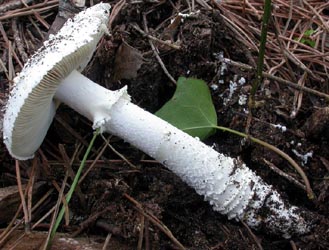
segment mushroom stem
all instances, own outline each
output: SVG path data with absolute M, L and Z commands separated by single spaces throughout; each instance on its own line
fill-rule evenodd
M 124 89 L 113 91 L 108 90 L 93 82 L 75 70 L 61 83 L 56 93 L 55 97 L 95 123 L 93 127 L 110 133 L 122 138 L 166 166 L 200 194 L 212 205 L 214 210 L 228 216 L 229 219 L 245 220 L 248 225 L 254 228 L 265 227 L 270 232 L 283 235 L 288 237 L 292 234 L 302 234 L 309 231 L 309 225 L 302 217 L 299 209 L 283 201 L 279 193 L 274 190 L 244 164 L 237 160 L 219 153 L 210 147 L 154 115 L 131 103 L 128 95 Z

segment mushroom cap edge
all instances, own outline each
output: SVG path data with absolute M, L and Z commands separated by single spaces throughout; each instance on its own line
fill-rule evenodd
M 53 97 L 61 81 L 75 69 L 81 71 L 87 64 L 91 58 L 101 37 L 107 32 L 107 25 L 109 18 L 110 4 L 100 3 L 89 8 L 81 12 L 71 19 L 68 20 L 56 35 L 52 35 L 36 53 L 30 58 L 21 71 L 14 80 L 14 85 L 5 108 L 5 113 L 3 119 L 3 140 L 10 154 L 16 159 L 23 160 L 33 158 L 35 152 L 41 144 L 55 115 L 56 107 Z

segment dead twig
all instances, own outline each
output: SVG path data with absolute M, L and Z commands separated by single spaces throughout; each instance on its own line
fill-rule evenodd
M 8 2 L 0 5 L 0 13 L 3 13 L 7 11 L 16 9 L 20 8 L 24 5 L 31 3 L 34 0 L 23 0 L 25 1 L 19 0 L 12 0 Z
M 67 154 L 65 148 L 62 144 L 59 144 L 59 150 L 62 156 L 64 163 L 65 169 L 67 170 L 72 181 L 74 180 L 75 174 L 72 168 L 72 159 L 71 161 Z M 83 208 L 86 209 L 87 206 L 86 201 L 80 187 L 79 183 L 78 183 L 75 191 Z
M 107 207 L 98 212 L 95 213 L 89 216 L 85 221 L 81 222 L 78 229 L 71 234 L 72 237 L 76 237 L 78 235 L 82 232 L 92 224 L 94 224 L 97 220 L 100 217 L 104 214 L 108 213 L 112 209 L 112 205 L 111 205 Z M 116 232 L 110 232 L 112 234 Z
M 39 200 L 32 210 L 32 211 L 37 207 L 38 207 L 44 203 L 47 198 L 49 198 L 50 195 L 54 192 L 54 188 L 52 188 L 40 199 Z M 36 222 L 35 222 L 31 228 L 32 229 L 34 229 L 42 222 L 54 211 L 55 207 L 55 205 L 53 208 L 48 211 L 47 212 L 44 216 L 43 216 Z
M 41 13 L 54 9 L 58 7 L 58 4 L 54 4 L 56 5 L 52 5 L 42 8 L 41 8 L 34 10 L 23 11 L 18 13 L 12 13 L 14 14 L 9 13 L 5 15 L 1 16 L 0 17 L 0 21 L 6 20 L 12 18 L 26 16 L 33 14 L 35 14 L 37 12 Z
M 161 58 L 158 53 L 156 48 L 151 40 L 152 39 L 149 39 L 149 43 L 156 58 L 157 58 L 158 62 L 165 73 L 172 83 L 176 84 L 176 81 L 171 75 L 168 71 Z M 144 29 L 147 34 L 149 32 L 148 29 L 146 17 L 146 14 L 144 14 L 143 17 Z
M 168 41 L 164 41 L 148 34 L 146 33 L 142 30 L 136 25 L 132 24 L 131 27 L 133 28 L 144 36 L 154 41 L 167 46 L 172 48 L 176 50 L 178 50 L 182 48 L 178 45 L 172 43 Z
M 249 234 L 252 238 L 256 244 L 259 250 L 263 250 L 263 248 L 261 244 L 259 239 L 257 237 L 252 231 L 247 224 L 242 221 L 241 220 L 242 225 L 246 228 Z
M 51 1 L 46 1 L 42 3 L 38 4 L 35 4 L 27 7 L 14 10 L 5 12 L 4 14 L 0 16 L 0 21 L 9 19 L 22 16 L 26 16 L 37 13 L 41 13 L 54 9 L 58 7 L 58 0 L 49 0 Z
M 32 201 L 33 189 L 35 181 L 37 169 L 38 159 L 36 158 L 34 158 L 32 162 L 32 167 L 31 169 L 29 181 L 27 187 L 27 209 L 29 222 L 31 223 L 32 219 Z
M 44 243 L 40 249 L 46 250 L 48 245 L 50 241 L 51 235 L 52 230 L 55 225 L 56 219 L 58 215 L 59 210 L 61 206 L 60 206 L 63 200 L 65 200 L 65 202 L 63 202 L 63 206 L 65 207 L 65 218 L 67 223 L 68 223 L 69 217 L 69 212 L 68 205 L 65 198 L 64 193 L 65 187 L 67 183 L 67 180 L 69 175 L 67 170 L 65 174 L 56 204 L 53 209 L 53 214 L 49 228 L 48 232 L 47 237 Z
M 12 21 L 12 29 L 14 33 L 14 39 L 17 46 L 17 48 L 24 63 L 27 62 L 28 58 L 28 56 L 25 51 L 24 48 L 22 41 L 20 37 L 17 25 L 17 20 L 14 18 Z
M 121 0 L 115 4 L 112 9 L 111 12 L 108 25 L 109 28 L 112 28 L 112 24 L 119 13 L 122 9 L 126 2 L 125 0 Z
M 127 158 L 115 149 L 108 141 L 104 136 L 102 133 L 101 136 L 105 142 L 108 147 L 116 154 L 122 159 L 131 167 L 134 169 L 138 169 L 137 166 L 136 166 L 130 162 Z
M 294 178 L 281 170 L 272 163 L 268 161 L 264 158 L 263 159 L 263 160 L 274 172 L 288 180 L 288 181 L 292 183 L 298 187 L 304 190 L 306 190 L 306 189 L 305 185 L 304 185 Z
M 11 233 L 22 223 L 17 223 L 17 219 L 22 210 L 22 203 L 21 203 L 12 219 L 6 228 L 0 235 L 0 247 L 2 247 L 6 242 Z M 22 219 L 21 222 L 23 221 Z
M 19 162 L 17 159 L 15 162 L 16 174 L 18 189 L 20 195 L 22 207 L 23 208 L 25 227 L 25 232 L 30 232 L 30 220 L 28 211 L 26 202 L 25 197 L 22 186 L 20 170 Z
M 107 144 L 109 140 L 108 138 L 105 142 L 104 146 L 102 148 L 99 152 L 94 160 L 93 160 L 88 168 L 83 174 L 79 180 L 79 182 L 77 183 L 81 184 L 89 173 L 94 167 L 98 161 L 99 159 L 103 154 L 105 150 L 108 146 Z M 88 164 L 87 162 L 86 160 L 86 164 Z
M 23 65 L 19 59 L 12 46 L 11 42 L 8 38 L 4 28 L 1 21 L 0 22 L 0 32 L 5 42 L 7 48 L 9 52 L 8 55 L 8 60 L 9 68 L 8 72 L 9 80 L 12 80 L 15 75 L 13 71 L 12 56 L 13 55 L 15 59 L 22 69 L 23 67 Z
M 102 248 L 102 250 L 104 250 L 108 249 L 108 247 L 112 234 L 110 233 L 109 232 L 105 240 L 104 244 Z
M 85 146 L 88 147 L 89 143 L 78 133 L 68 124 L 65 120 L 58 116 L 56 116 L 55 119 L 60 124 L 73 136 Z M 98 153 L 93 149 L 92 149 L 94 153 Z
M 302 103 L 303 96 L 303 92 L 299 90 L 296 90 L 294 94 L 293 104 L 292 111 L 290 115 L 291 118 L 295 118 L 301 107 Z M 298 85 L 303 87 L 305 84 L 305 83 L 307 76 L 307 72 L 304 72 L 304 73 L 298 81 Z
M 142 250 L 143 241 L 144 235 L 145 217 L 141 214 L 140 215 L 140 220 L 139 235 L 137 247 L 137 250 Z
M 142 205 L 130 196 L 129 195 L 125 193 L 123 196 L 129 201 L 133 204 L 134 204 L 134 208 L 149 220 L 156 226 L 166 235 L 171 239 L 171 240 L 179 249 L 184 250 L 186 249 L 174 236 L 171 232 L 160 220 L 150 213 L 142 208 Z

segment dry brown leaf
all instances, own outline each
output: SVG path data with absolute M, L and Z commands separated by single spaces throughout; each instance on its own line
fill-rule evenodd
M 143 57 L 140 51 L 137 49 L 129 45 L 125 42 L 123 41 L 118 50 L 116 54 L 115 60 L 114 73 L 114 80 L 127 79 L 132 79 L 137 77 L 137 72 L 140 68 L 143 63 Z

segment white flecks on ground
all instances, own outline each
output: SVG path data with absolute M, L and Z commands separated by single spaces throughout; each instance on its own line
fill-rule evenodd
M 246 83 L 246 79 L 243 77 L 241 77 L 238 81 L 239 85 L 244 85 Z
M 242 106 L 246 104 L 247 102 L 247 98 L 248 100 L 247 95 L 243 94 L 242 93 L 239 97 L 239 98 L 238 102 L 240 106 Z
M 216 59 L 217 60 L 222 63 L 221 64 L 219 71 L 220 73 L 220 76 L 223 76 L 227 70 L 227 65 L 224 61 L 223 63 L 224 56 L 224 52 L 222 51 L 218 53 L 215 53 L 213 54 Z
M 308 152 L 305 154 L 304 155 L 298 152 L 297 150 L 293 149 L 292 150 L 292 151 L 297 157 L 301 159 L 302 163 L 303 166 L 308 163 L 309 158 L 312 158 L 313 156 L 313 151 Z
M 229 86 L 229 93 L 227 98 L 226 99 L 225 97 L 223 102 L 225 106 L 228 104 L 232 97 L 234 93 L 237 88 L 237 83 L 233 81 L 230 81 Z
M 249 110 L 247 108 L 243 108 L 243 112 L 246 114 L 249 114 Z
M 246 82 L 245 78 L 241 77 L 238 81 L 236 81 L 236 77 L 234 77 L 235 79 L 230 81 L 229 86 L 229 92 L 228 97 L 224 98 L 223 103 L 225 106 L 229 103 L 232 98 L 235 91 L 240 87 L 246 83 Z M 247 96 L 243 94 L 242 93 L 240 97 L 239 95 L 239 104 L 242 105 L 246 104 L 247 98 Z
M 276 128 L 280 129 L 282 132 L 286 132 L 287 131 L 287 127 L 283 125 L 279 124 L 272 124 L 273 127 Z
M 216 84 L 211 84 L 210 87 L 213 91 L 216 91 L 218 89 L 218 85 Z
M 297 111 L 295 110 L 293 110 L 290 115 L 290 118 L 295 118 L 297 114 Z
M 222 77 L 225 73 L 226 70 L 227 72 L 227 64 L 226 63 L 222 63 L 220 69 L 220 74 Z
M 199 10 L 185 14 L 180 12 L 179 14 L 178 12 L 178 16 L 182 17 L 182 22 L 184 22 L 184 19 L 189 18 L 196 16 L 200 13 L 200 10 Z

